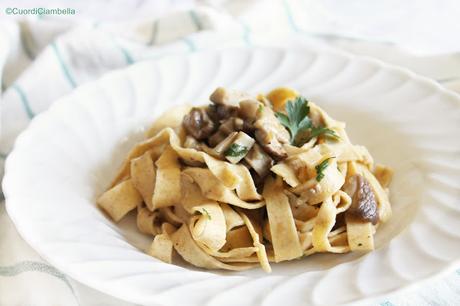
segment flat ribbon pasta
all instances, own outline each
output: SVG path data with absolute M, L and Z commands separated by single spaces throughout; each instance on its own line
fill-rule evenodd
M 228 264 L 222 262 L 209 255 L 198 246 L 194 240 L 187 226 L 184 223 L 177 231 L 170 235 L 173 245 L 175 249 L 181 256 L 185 260 L 195 266 L 203 268 L 212 269 L 223 269 L 228 270 L 239 271 L 246 270 L 254 266 L 253 264 L 246 264 L 242 263 Z
M 276 262 L 293 259 L 302 256 L 303 251 L 302 250 L 295 225 L 294 220 L 287 196 L 283 192 L 282 181 L 278 180 L 276 181 L 271 178 L 268 178 L 265 184 L 263 195 L 265 199 L 272 243 Z
M 189 175 L 198 184 L 200 188 L 202 193 L 206 198 L 221 202 L 248 209 L 254 209 L 259 208 L 265 205 L 265 202 L 261 201 L 253 203 L 247 202 L 242 200 L 230 189 L 220 184 L 218 180 L 209 169 L 203 168 L 188 168 L 183 171 L 183 173 Z
M 179 138 L 172 128 L 164 128 L 155 136 L 139 144 L 132 149 L 112 184 L 112 187 L 123 178 L 130 176 L 129 160 L 140 156 L 150 149 L 159 147 L 163 145 L 169 144 L 182 159 L 195 163 L 197 162 L 206 164 L 216 177 L 227 187 L 233 190 L 235 189 L 239 197 L 244 200 L 257 200 L 261 199 L 261 195 L 257 193 L 255 186 L 248 169 L 242 165 L 234 165 L 228 162 L 219 160 L 211 156 L 206 153 L 189 148 L 183 148 Z
M 148 254 L 166 263 L 174 263 L 178 255 L 194 266 L 207 269 L 244 270 L 260 265 L 265 272 L 271 272 L 270 262 L 288 261 L 321 252 L 340 253 L 355 251 L 369 251 L 374 249 L 374 235 L 379 223 L 387 221 L 391 215 L 388 187 L 392 176 L 392 169 L 375 163 L 366 147 L 352 144 L 345 130 L 345 123 L 333 119 L 321 108 L 301 97 L 295 91 L 284 88 L 275 92 L 293 95 L 294 100 L 277 102 L 280 113 L 276 117 L 272 109 L 272 101 L 261 95 L 240 100 L 240 94 L 220 88 L 212 96 L 213 105 L 197 107 L 184 106 L 165 113 L 146 132 L 147 139 L 134 146 L 128 154 L 111 185 L 97 200 L 98 204 L 116 223 L 136 209 L 136 220 L 139 231 L 151 237 L 153 242 L 144 248 Z
M 226 226 L 224 214 L 220 206 L 217 202 L 209 201 L 193 208 L 200 214 L 193 216 L 192 217 L 189 224 L 191 234 L 193 238 L 198 244 L 203 245 L 214 251 L 218 250 L 226 243 Z
M 143 200 L 141 195 L 136 189 L 130 179 L 128 179 L 120 183 L 107 191 L 98 198 L 97 203 L 112 219 L 116 222 L 120 221 L 127 213 L 134 209 L 138 206 L 141 205 Z
M 152 202 L 152 198 L 155 186 L 156 172 L 150 151 L 148 151 L 139 157 L 135 158 L 131 160 L 131 178 L 133 185 L 139 192 L 141 194 L 146 205 L 152 212 L 154 209 Z
M 356 251 L 369 251 L 374 249 L 373 231 L 373 227 L 371 222 L 363 222 L 349 215 L 346 215 L 345 220 L 346 220 L 347 236 L 349 246 L 351 250 Z
M 138 212 L 136 222 L 137 220 L 137 226 L 139 230 L 143 233 L 148 234 L 155 236 L 161 232 L 161 230 L 159 222 L 159 217 L 160 213 L 157 211 L 153 212 L 148 209 L 145 207 L 138 207 Z
M 315 224 L 312 233 L 312 244 L 316 252 L 324 252 L 328 251 L 331 247 L 328 237 L 329 232 L 331 231 L 335 223 L 336 212 L 336 208 L 332 200 L 332 197 L 328 197 L 322 204 L 315 220 Z
M 171 206 L 181 201 L 181 184 L 180 179 L 181 171 L 177 153 L 172 148 L 168 146 L 160 157 L 155 163 L 157 167 L 156 178 L 152 200 L 152 205 L 154 209 L 164 207 Z

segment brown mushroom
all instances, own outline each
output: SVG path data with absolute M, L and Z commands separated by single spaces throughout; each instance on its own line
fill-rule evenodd
M 377 204 L 374 193 L 368 181 L 362 176 L 357 174 L 348 177 L 342 189 L 352 198 L 352 203 L 350 207 L 347 211 L 347 214 L 353 215 L 361 220 L 371 222 L 375 225 L 378 221 L 378 215 Z
M 257 119 L 254 125 L 255 130 L 256 128 L 255 135 L 256 139 L 266 152 L 277 161 L 281 160 L 287 157 L 287 153 L 284 148 L 282 144 L 288 143 L 290 138 L 289 133 L 280 123 L 276 117 L 273 111 L 268 107 L 264 107 L 260 112 L 257 112 Z
M 284 159 L 288 156 L 283 146 L 273 134 L 263 129 L 257 129 L 255 133 L 255 137 L 258 142 L 262 147 L 274 160 L 279 161 Z
M 272 158 L 266 153 L 264 151 L 256 142 L 252 148 L 245 157 L 246 163 L 263 179 L 269 172 L 273 164 Z
M 230 90 L 222 87 L 219 87 L 211 94 L 210 99 L 213 103 L 217 104 L 238 105 L 239 101 L 250 98 L 250 95 L 246 94 L 246 93 L 234 90 Z
M 239 113 L 240 117 L 246 120 L 248 120 L 252 122 L 257 119 L 257 113 L 262 112 L 265 107 L 262 103 L 256 100 L 252 99 L 247 99 L 239 102 Z
M 229 135 L 233 132 L 243 130 L 244 125 L 244 121 L 240 118 L 233 117 L 228 119 L 221 124 L 216 132 L 210 137 L 208 141 L 209 145 L 214 147 L 222 141 Z
M 238 116 L 239 108 L 239 107 L 231 105 L 219 104 L 212 104 L 208 106 L 208 114 L 212 120 L 216 123 L 219 123 L 229 118 Z
M 214 131 L 216 127 L 215 123 L 211 119 L 204 108 L 193 107 L 187 115 L 185 115 L 182 123 L 184 127 L 188 134 L 199 140 L 205 139 L 211 135 Z

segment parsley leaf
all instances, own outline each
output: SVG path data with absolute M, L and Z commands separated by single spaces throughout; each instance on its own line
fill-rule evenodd
M 315 166 L 315 169 L 317 173 L 316 178 L 316 179 L 319 183 L 324 177 L 325 176 L 324 171 L 329 165 L 329 160 L 335 157 L 330 157 L 324 160 L 319 164 Z
M 316 137 L 322 135 L 324 135 L 335 139 L 339 139 L 340 138 L 338 134 L 333 130 L 325 127 L 321 127 L 314 127 L 311 129 L 310 138 Z
M 308 102 L 304 97 L 299 96 L 294 99 L 287 102 L 285 108 L 287 115 L 278 111 L 276 115 L 280 123 L 289 130 L 291 138 L 290 140 L 292 145 L 300 146 L 307 142 L 314 137 L 317 137 L 323 135 L 335 139 L 340 139 L 339 135 L 333 130 L 322 126 L 314 127 L 311 120 L 308 116 L 310 109 Z M 305 134 L 309 130 L 309 134 Z
M 287 102 L 285 107 L 287 115 L 279 112 L 276 113 L 276 115 L 281 124 L 289 130 L 291 138 L 291 144 L 298 145 L 297 137 L 303 132 L 307 131 L 312 125 L 311 121 L 308 115 L 310 109 L 308 105 L 308 101 L 303 97 L 297 97 L 293 100 L 290 100 Z
M 244 156 L 248 152 L 248 148 L 246 146 L 240 145 L 236 143 L 234 143 L 230 145 L 230 146 L 224 153 L 225 156 L 238 157 Z

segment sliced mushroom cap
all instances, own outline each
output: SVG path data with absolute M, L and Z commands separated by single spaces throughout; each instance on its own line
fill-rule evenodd
M 222 141 L 229 135 L 233 132 L 243 130 L 244 125 L 244 121 L 240 118 L 233 117 L 228 119 L 221 124 L 216 132 L 209 138 L 208 142 L 210 146 L 215 146 Z
M 255 130 L 256 128 L 255 136 L 257 140 L 267 153 L 271 155 L 276 161 L 281 160 L 287 157 L 287 154 L 282 144 L 288 143 L 290 138 L 289 133 L 281 124 L 276 117 L 273 111 L 268 107 L 264 107 L 262 111 L 257 112 L 257 119 L 254 125 Z
M 272 133 L 266 131 L 262 129 L 257 129 L 255 133 L 256 140 L 257 140 L 264 150 L 266 152 L 274 159 L 278 161 L 285 159 L 288 155 L 283 146 Z
M 208 114 L 212 120 L 216 123 L 219 123 L 231 117 L 237 117 L 238 115 L 239 110 L 238 106 L 229 105 L 223 104 L 212 104 L 208 106 Z
M 208 115 L 205 109 L 197 107 L 193 107 L 187 115 L 185 115 L 182 124 L 186 131 L 196 139 L 201 140 L 206 138 L 210 136 L 214 131 L 216 127 L 215 124 Z
M 269 172 L 273 164 L 273 160 L 256 142 L 252 148 L 245 157 L 245 160 L 250 167 L 263 179 Z
M 227 137 L 214 147 L 214 151 L 220 156 L 223 156 L 223 154 L 233 142 L 238 133 L 239 132 L 231 132 Z
M 372 224 L 376 224 L 378 221 L 378 213 L 377 204 L 374 193 L 368 181 L 362 176 L 358 174 L 348 177 L 342 189 L 352 198 L 352 203 L 350 207 L 347 211 L 347 213 L 356 217 L 364 221 L 372 222 Z
M 219 87 L 211 94 L 210 99 L 213 103 L 218 104 L 222 104 L 233 105 L 237 106 L 240 101 L 245 99 L 252 98 L 249 94 L 242 92 L 239 91 L 226 89 L 222 87 Z
M 264 107 L 265 107 L 262 103 L 256 100 L 252 99 L 247 99 L 239 102 L 239 115 L 243 118 L 252 121 L 256 120 L 257 116 L 257 113 L 263 111 Z
M 255 140 L 244 132 L 238 132 L 237 136 L 234 139 L 232 143 L 229 147 L 229 149 L 231 154 L 230 155 L 228 150 L 224 154 L 226 159 L 231 162 L 231 163 L 236 164 L 245 157 L 252 148 L 255 143 Z M 237 152 L 232 151 L 232 146 L 233 146 L 239 149 L 239 151 Z
M 268 107 L 264 107 L 260 112 L 257 112 L 257 120 L 254 125 L 256 129 L 264 130 L 267 134 L 271 134 L 281 143 L 289 143 L 290 136 L 289 133 L 276 117 L 272 109 Z

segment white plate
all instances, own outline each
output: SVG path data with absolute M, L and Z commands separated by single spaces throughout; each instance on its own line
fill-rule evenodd
M 453 268 L 460 256 L 460 97 L 441 88 L 433 82 L 401 69 L 388 66 L 378 61 L 311 49 L 302 51 L 275 49 L 236 49 L 165 58 L 157 62 L 145 62 L 108 75 L 98 81 L 81 87 L 70 95 L 58 101 L 44 114 L 37 116 L 18 140 L 6 163 L 6 174 L 3 186 L 7 201 L 7 210 L 21 235 L 48 261 L 75 279 L 111 295 L 140 304 L 164 303 L 170 305 L 252 305 L 260 302 L 264 305 L 305 305 L 309 304 L 328 305 L 368 298 L 404 287 Z M 273 265 L 273 273 L 267 275 L 258 269 L 240 273 L 211 272 L 161 263 L 139 251 L 151 241 L 136 231 L 132 217 L 115 226 L 95 206 L 95 198 L 104 190 L 129 147 L 141 137 L 141 130 L 165 109 L 180 103 L 205 104 L 210 93 L 219 84 L 256 93 L 281 85 L 294 87 L 340 120 L 346 121 L 353 143 L 366 145 L 377 161 L 395 168 L 395 177 L 391 186 L 394 215 L 390 222 L 380 227 L 376 236 L 377 250 L 366 255 L 353 253 L 344 255 L 320 254 L 291 262 Z

